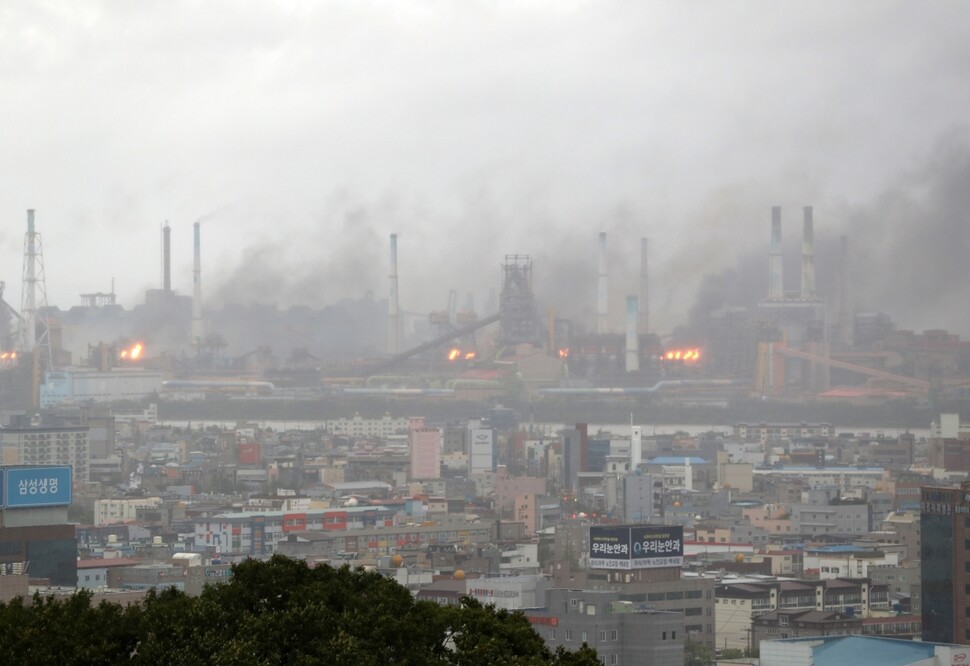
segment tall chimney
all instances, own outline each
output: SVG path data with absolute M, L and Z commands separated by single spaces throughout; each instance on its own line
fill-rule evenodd
M 194 257 L 193 280 L 193 300 L 192 339 L 196 342 L 201 342 L 204 336 L 202 313 L 201 270 L 200 227 L 200 222 L 196 221 L 194 224 Z
M 839 301 L 839 310 L 838 317 L 841 341 L 847 346 L 851 346 L 852 342 L 852 333 L 850 319 L 848 275 L 849 258 L 848 257 L 848 239 L 846 235 L 841 235 L 840 240 L 839 275 L 840 280 Z
M 163 290 L 167 293 L 171 293 L 171 231 L 167 220 L 163 230 Z
M 635 472 L 642 461 L 642 426 L 636 425 L 631 427 L 631 445 L 630 449 L 631 459 L 631 471 Z
M 638 304 L 639 308 L 639 332 L 646 335 L 649 331 L 649 301 L 648 294 L 649 290 L 648 273 L 648 239 L 644 236 L 641 240 L 641 256 L 640 275 L 639 298 Z
M 814 300 L 816 296 L 815 278 L 814 251 L 813 208 L 806 205 L 803 210 L 803 236 L 802 259 L 801 294 L 802 300 Z
M 397 244 L 397 234 L 393 232 L 390 236 L 390 285 L 388 307 L 388 353 L 393 355 L 399 353 L 399 335 L 400 331 L 399 312 L 398 289 Z
M 782 255 L 781 214 L 781 206 L 773 206 L 772 210 L 770 251 L 769 260 L 769 300 L 782 300 L 784 297 Z
M 604 231 L 599 233 L 599 265 L 598 288 L 597 321 L 597 334 L 602 335 L 608 333 L 608 284 L 607 261 L 607 235 Z
M 625 366 L 626 372 L 639 372 L 638 304 L 638 297 L 630 294 L 627 298 L 626 334 L 625 353 Z

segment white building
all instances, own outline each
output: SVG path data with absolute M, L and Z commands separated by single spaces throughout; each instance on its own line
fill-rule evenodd
M 101 526 L 136 520 L 138 509 L 155 509 L 162 505 L 163 501 L 160 497 L 140 497 L 138 498 L 127 498 L 99 499 L 94 502 L 94 525 Z
M 535 574 L 539 574 L 538 548 L 538 544 L 528 543 L 522 543 L 503 549 L 501 554 L 500 565 L 500 571 L 504 573 L 516 575 Z
M 886 552 L 862 549 L 858 549 L 851 546 L 834 546 L 813 550 L 807 550 L 803 557 L 803 570 L 819 571 L 819 579 L 833 579 L 842 577 L 859 578 L 870 578 L 869 567 L 880 566 L 899 566 L 901 559 L 899 552 Z
M 480 578 L 467 581 L 466 594 L 487 605 L 494 605 L 497 609 L 518 610 L 525 608 L 544 608 L 546 591 L 549 587 L 549 583 L 540 575 L 521 575 L 508 577 Z
M 479 426 L 474 422 L 470 422 L 468 430 L 468 468 L 469 474 L 475 474 L 481 472 L 494 471 L 496 467 L 497 455 L 496 433 L 494 429 Z
M 45 373 L 44 383 L 40 387 L 40 407 L 48 407 L 63 403 L 134 401 L 142 400 L 158 393 L 162 386 L 162 373 L 133 368 L 116 368 L 106 372 L 77 368 Z
M 392 418 L 388 413 L 379 419 L 364 419 L 358 413 L 351 418 L 341 418 L 327 422 L 327 426 L 332 434 L 363 437 L 386 438 L 390 436 L 407 432 L 409 423 L 408 418 Z

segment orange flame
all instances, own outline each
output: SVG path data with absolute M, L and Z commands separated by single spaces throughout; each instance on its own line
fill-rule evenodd
M 663 360 L 676 360 L 688 362 L 697 361 L 701 359 L 701 351 L 697 348 L 688 349 L 668 350 L 659 357 Z
M 558 352 L 559 358 L 564 359 L 569 357 L 569 348 L 561 348 Z
M 472 351 L 465 354 L 464 358 L 467 360 L 471 360 L 475 359 L 477 355 L 476 352 Z
M 126 360 L 130 360 L 134 361 L 142 357 L 144 349 L 143 343 L 136 343 L 129 348 L 121 350 L 119 354 L 119 359 Z
M 461 350 L 458 348 L 452 348 L 448 354 L 448 360 L 453 361 L 457 359 L 461 353 Z

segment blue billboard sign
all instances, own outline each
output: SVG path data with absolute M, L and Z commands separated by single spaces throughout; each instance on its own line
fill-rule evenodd
M 72 468 L 68 466 L 16 466 L 3 469 L 3 481 L 0 487 L 4 507 L 9 508 L 24 508 L 69 505 L 72 500 Z

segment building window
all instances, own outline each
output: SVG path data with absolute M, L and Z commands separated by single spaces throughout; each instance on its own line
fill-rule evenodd
M 672 631 L 672 639 L 675 640 L 676 640 L 676 631 Z
M 616 665 L 619 664 L 618 654 L 613 654 L 611 655 L 610 656 L 610 662 L 608 662 L 612 665 Z
M 572 634 L 571 630 L 566 629 L 568 630 L 565 630 L 565 641 L 571 641 L 572 639 Z
M 618 640 L 618 632 L 616 629 L 612 629 L 614 630 L 611 630 L 611 640 L 614 641 Z
M 664 631 L 662 633 L 662 640 L 666 640 L 667 638 L 667 633 L 668 632 Z
M 582 643 L 586 643 L 587 641 L 587 632 L 583 631 L 582 633 L 581 631 L 581 641 Z

